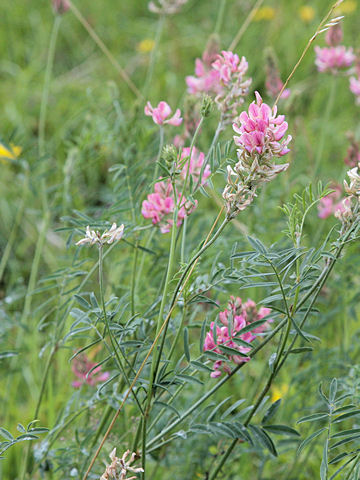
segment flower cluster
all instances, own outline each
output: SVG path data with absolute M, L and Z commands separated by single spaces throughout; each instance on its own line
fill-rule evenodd
M 90 230 L 90 226 L 86 226 L 86 232 L 85 237 L 78 241 L 76 244 L 78 246 L 87 244 L 92 245 L 96 244 L 100 247 L 104 245 L 105 243 L 110 244 L 121 239 L 123 235 L 124 228 L 123 224 L 118 227 L 114 222 L 109 230 L 105 230 L 102 235 L 99 231 Z
M 350 91 L 355 95 L 357 104 L 360 105 L 360 76 L 359 73 L 357 77 L 350 77 Z
M 356 213 L 358 213 L 360 200 L 360 175 L 359 171 L 360 167 L 360 162 L 358 166 L 353 168 L 347 172 L 349 179 L 349 184 L 345 179 L 344 182 L 345 191 L 348 196 L 343 200 L 343 206 L 342 210 L 338 210 L 335 214 L 336 217 L 339 218 L 345 228 L 353 219 Z
M 338 22 L 328 29 L 325 40 L 329 46 L 321 49 L 318 45 L 314 48 L 316 55 L 315 65 L 317 66 L 319 72 L 329 72 L 335 74 L 342 70 L 350 67 L 355 60 L 355 56 L 352 48 L 347 48 L 340 44 L 343 38 L 342 28 Z
M 324 197 L 320 199 L 318 206 L 318 218 L 325 219 L 334 214 L 338 211 L 343 211 L 344 207 L 341 199 L 342 189 L 341 185 L 333 184 L 330 189 L 335 190 Z
M 249 78 L 245 78 L 248 68 L 248 63 L 244 56 L 240 60 L 237 54 L 235 54 L 230 51 L 223 51 L 217 56 L 217 60 L 212 65 L 213 69 L 219 72 L 220 81 L 223 86 L 223 88 L 220 93 L 216 96 L 215 101 L 222 116 L 222 121 L 224 125 L 230 122 L 236 117 L 238 108 L 244 103 L 244 98 L 248 93 L 252 80 Z
M 239 56 L 230 51 L 222 51 L 221 54 L 217 54 L 213 62 L 213 56 L 204 54 L 202 60 L 196 58 L 195 67 L 195 76 L 190 76 L 186 77 L 186 82 L 188 86 L 188 90 L 190 94 L 207 93 L 212 94 L 216 96 L 215 101 L 219 110 L 222 114 L 222 120 L 224 124 L 236 116 L 237 108 L 244 103 L 244 97 L 248 92 L 249 87 L 251 83 L 251 79 L 244 79 L 248 69 L 248 64 L 245 57 L 239 58 Z
M 211 174 L 211 170 L 209 165 L 206 165 L 201 175 L 201 171 L 203 167 L 205 161 L 205 157 L 204 153 L 200 151 L 194 146 L 191 151 L 190 147 L 184 147 L 181 152 L 180 162 L 186 158 L 189 157 L 182 168 L 180 176 L 185 180 L 187 173 L 192 176 L 195 183 L 199 182 L 201 176 L 201 185 L 205 185 L 207 179 Z M 191 157 L 189 156 L 191 152 Z
M 130 458 L 128 461 L 126 460 L 131 450 L 126 451 L 120 459 L 116 455 L 116 449 L 115 447 L 109 456 L 111 460 L 111 464 L 107 466 L 105 471 L 99 480 L 133 480 L 137 478 L 136 476 L 127 477 L 129 472 L 135 473 L 139 473 L 144 471 L 141 467 L 136 468 L 130 466 L 134 461 L 136 457 L 136 453 L 132 453 Z
M 142 204 L 142 215 L 146 218 L 151 219 L 153 224 L 159 226 L 161 233 L 169 233 L 173 224 L 173 214 L 175 206 L 174 192 L 172 184 L 170 179 L 156 183 L 154 189 L 155 191 L 147 196 L 147 200 L 144 200 Z M 181 201 L 181 205 L 178 205 L 177 222 L 178 227 L 182 224 L 183 220 L 186 216 L 191 214 L 197 205 L 197 202 L 193 203 L 190 202 L 177 191 L 177 202 Z
M 182 122 L 181 114 L 180 109 L 177 109 L 174 115 L 170 118 L 167 118 L 171 115 L 172 111 L 169 105 L 164 101 L 160 102 L 157 107 L 152 107 L 151 103 L 148 101 L 144 109 L 145 116 L 151 116 L 154 122 L 159 125 L 168 124 L 175 126 L 179 126 Z
M 62 14 L 69 10 L 70 6 L 70 5 L 67 0 L 52 0 L 52 5 L 55 12 L 55 13 L 60 14 Z
M 277 64 L 277 60 L 275 54 L 269 47 L 266 51 L 266 80 L 265 87 L 266 85 L 267 94 L 274 99 L 278 96 L 284 85 L 280 77 L 279 69 Z M 290 89 L 285 88 L 280 98 L 285 99 L 289 97 L 291 92 Z
M 109 372 L 101 372 L 102 368 L 101 365 L 95 368 L 96 363 L 90 361 L 85 354 L 78 354 L 74 359 L 72 363 L 72 370 L 75 375 L 79 380 L 72 381 L 72 386 L 75 388 L 79 388 L 85 383 L 91 386 L 94 386 L 98 383 L 104 382 L 109 378 L 110 374 Z
M 281 172 L 288 168 L 288 164 L 277 165 L 273 163 L 273 157 L 282 157 L 289 152 L 288 145 L 292 137 L 289 135 L 285 138 L 288 125 L 283 114 L 277 116 L 277 108 L 271 109 L 262 99 L 259 93 L 255 92 L 257 102 L 252 102 L 247 112 L 243 111 L 233 125 L 233 130 L 240 135 L 233 137 L 237 148 L 238 161 L 233 168 L 228 165 L 228 179 L 223 194 L 229 219 L 235 217 L 239 211 L 244 210 L 253 200 L 256 195 L 256 189 L 264 183 L 270 181 Z
M 266 320 L 262 325 L 256 327 L 250 331 L 241 334 L 241 331 L 247 326 L 268 316 L 271 312 L 268 308 L 262 307 L 258 310 L 254 301 L 249 300 L 243 304 L 240 297 L 230 297 L 228 308 L 219 313 L 219 320 L 223 326 L 216 326 L 216 339 L 214 333 L 215 322 L 211 322 L 210 329 L 205 338 L 204 347 L 204 351 L 210 350 L 216 353 L 224 354 L 220 347 L 223 346 L 237 350 L 240 354 L 226 354 L 229 361 L 238 364 L 251 360 L 247 355 L 251 349 L 243 345 L 237 343 L 236 340 L 240 338 L 240 341 L 250 343 L 256 338 L 256 335 L 265 331 L 273 320 L 271 319 Z M 213 371 L 210 375 L 213 379 L 221 376 L 222 372 L 231 373 L 231 369 L 229 365 L 220 359 L 214 362 Z
M 195 76 L 187 76 L 185 80 L 188 88 L 188 92 L 193 95 L 204 93 L 216 94 L 220 93 L 223 88 L 219 81 L 219 71 L 212 69 L 212 63 L 216 60 L 219 49 L 218 40 L 216 36 L 212 36 L 209 41 L 203 54 L 201 59 L 197 58 L 195 61 Z

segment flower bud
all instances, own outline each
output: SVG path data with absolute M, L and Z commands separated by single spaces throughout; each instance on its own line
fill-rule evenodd
M 208 117 L 210 114 L 212 110 L 213 106 L 214 103 L 212 99 L 209 95 L 205 94 L 203 97 L 202 101 L 201 112 L 202 117 Z
M 178 154 L 176 147 L 172 144 L 170 145 L 166 145 L 163 147 L 162 154 L 162 159 L 164 160 L 168 167 L 172 166 L 177 160 Z

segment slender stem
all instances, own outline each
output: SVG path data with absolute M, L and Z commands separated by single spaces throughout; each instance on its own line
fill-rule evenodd
M 17 237 L 17 233 L 22 219 L 25 208 L 27 197 L 29 191 L 28 187 L 29 177 L 29 169 L 27 164 L 25 164 L 25 168 L 24 179 L 21 188 L 22 193 L 21 200 L 20 204 L 17 211 L 12 229 L 7 243 L 1 258 L 0 267 L 0 283 L 9 259 L 12 248 Z
M 216 23 L 214 31 L 214 34 L 219 34 L 221 30 L 221 27 L 223 22 L 226 4 L 226 0 L 221 0 L 218 12 Z
M 294 75 L 310 47 L 320 33 L 322 33 L 324 27 L 328 19 L 329 19 L 333 12 L 337 7 L 344 0 L 337 0 L 332 6 L 320 23 L 314 35 L 310 38 L 301 55 L 299 59 L 293 68 L 291 72 L 286 80 L 275 101 L 274 106 L 276 106 L 284 91 L 286 89 L 289 82 Z
M 54 61 L 56 43 L 61 22 L 61 15 L 55 15 L 54 21 L 50 38 L 48 54 L 46 67 L 45 74 L 45 78 L 40 109 L 39 126 L 39 133 L 38 142 L 39 154 L 41 158 L 45 153 L 45 134 L 46 116 L 49 96 L 50 84 L 51 80 Z
M 351 226 L 344 236 L 342 243 L 340 244 L 334 257 L 324 269 L 318 279 L 322 281 L 317 281 L 309 292 L 311 296 L 315 291 L 315 294 L 300 325 L 300 329 L 303 327 L 314 304 L 322 288 L 330 274 L 337 260 L 338 260 L 345 245 L 352 232 L 352 228 Z M 284 364 L 299 334 L 296 332 L 293 340 L 286 352 L 282 351 L 283 357 L 280 362 L 280 354 L 278 357 L 279 360 L 276 367 L 275 367 L 258 399 L 255 406 L 246 420 L 244 426 L 248 425 L 251 419 L 255 414 L 264 397 L 270 388 L 272 382 Z M 220 462 L 219 466 L 208 480 L 215 480 L 216 477 L 229 455 L 236 445 L 236 441 L 233 441 L 228 448 L 230 452 L 226 452 L 226 459 Z M 299 310 L 305 301 L 309 298 L 309 293 L 298 303 L 297 311 Z M 288 318 L 288 329 L 290 324 L 290 318 Z M 283 344 L 285 347 L 285 342 Z
M 132 390 L 145 366 L 163 331 L 166 327 L 175 307 L 177 297 L 174 297 L 169 311 L 160 329 L 148 351 L 133 380 L 130 386 L 113 418 L 97 450 L 94 455 L 82 480 L 86 480 L 98 456 L 116 421 Z M 177 295 L 179 296 L 186 285 L 198 260 L 196 259 L 186 277 L 182 286 L 177 289 Z M 224 209 L 223 207 L 219 213 L 212 226 L 205 240 L 204 245 L 208 243 L 214 229 Z
M 144 90 L 144 96 L 145 100 L 148 96 L 148 93 L 151 83 L 153 75 L 156 58 L 157 53 L 159 48 L 160 41 L 164 26 L 165 22 L 165 15 L 160 15 L 158 20 L 155 37 L 154 43 L 154 47 L 151 52 L 149 64 L 146 76 Z
M 229 46 L 228 50 L 234 50 L 238 44 L 243 35 L 252 21 L 257 12 L 264 0 L 257 0 L 254 6 L 250 12 L 242 25 L 234 38 Z
M 159 128 L 159 138 L 160 136 L 159 144 L 159 148 L 156 160 L 154 173 L 153 180 L 153 184 L 158 179 L 159 171 L 159 162 L 161 158 L 161 155 L 164 143 L 164 129 L 162 125 L 160 125 Z
M 328 95 L 326 107 L 324 116 L 321 121 L 321 127 L 320 136 L 314 167 L 313 166 L 314 178 L 318 173 L 319 168 L 323 156 L 326 139 L 329 129 L 329 121 L 331 113 L 333 108 L 335 97 L 337 81 L 337 77 L 333 76 L 331 79 L 331 86 L 329 95 Z
M 187 224 L 187 216 L 185 216 L 183 223 L 182 232 L 181 249 L 181 253 L 180 260 L 181 264 L 183 264 L 185 260 L 185 250 L 186 242 Z
M 143 98 L 141 93 L 132 81 L 124 69 L 120 65 L 112 54 L 91 26 L 72 2 L 71 0 L 67 0 L 71 10 L 97 45 L 104 54 L 115 69 L 120 75 L 130 89 L 138 98 Z
M 170 360 L 174 352 L 178 341 L 182 331 L 186 318 L 187 310 L 187 306 L 185 302 L 183 309 L 182 315 L 181 317 L 181 321 L 179 326 L 175 337 L 172 344 L 168 355 L 167 358 L 168 362 Z

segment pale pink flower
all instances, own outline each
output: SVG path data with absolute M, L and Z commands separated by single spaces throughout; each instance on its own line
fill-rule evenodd
M 201 169 L 205 161 L 205 156 L 203 152 L 198 151 L 196 147 L 193 147 L 191 154 L 191 158 L 185 162 L 184 166 L 182 167 L 181 174 L 182 179 L 185 179 L 189 167 L 189 173 L 193 178 L 195 183 L 197 183 L 200 177 Z M 202 174 L 201 185 L 205 185 L 207 179 L 211 174 L 211 170 L 209 165 L 206 165 Z M 180 160 L 181 161 L 186 157 L 190 156 L 190 147 L 186 147 L 182 149 Z
M 132 467 L 131 464 L 135 461 L 136 453 L 132 453 L 130 459 L 126 460 L 131 450 L 126 451 L 120 459 L 116 455 L 116 449 L 115 447 L 109 456 L 111 460 L 111 464 L 107 466 L 104 473 L 100 478 L 100 480 L 133 480 L 137 478 L 136 476 L 127 477 L 128 472 L 135 473 L 139 473 L 145 471 L 140 467 Z
M 212 63 L 212 67 L 215 71 L 219 72 L 220 79 L 224 85 L 228 85 L 229 83 L 233 82 L 235 77 L 238 78 L 239 75 L 243 75 L 247 72 L 248 68 L 248 63 L 244 56 L 240 60 L 238 55 L 230 51 L 223 51 L 217 55 L 217 60 Z
M 356 103 L 360 105 L 360 76 L 356 77 L 350 77 L 350 91 L 355 95 L 356 99 Z
M 328 29 L 327 34 L 326 32 L 325 40 L 328 45 L 334 47 L 338 45 L 342 42 L 343 38 L 343 33 L 342 28 L 340 23 L 338 23 Z
M 168 180 L 156 183 L 154 187 L 154 193 L 149 194 L 142 204 L 142 215 L 146 218 L 151 219 L 153 224 L 159 226 L 161 233 L 169 233 L 173 224 L 173 214 L 175 205 L 173 187 L 169 178 Z M 191 203 L 184 197 L 182 199 L 182 204 L 178 210 L 177 219 L 177 226 L 179 227 L 182 223 L 185 216 L 189 215 L 193 212 L 197 205 L 197 201 L 195 204 Z M 177 201 L 180 202 L 181 197 L 181 193 L 177 190 Z
M 350 146 L 349 146 L 347 151 L 347 155 L 344 160 L 345 164 L 352 168 L 357 166 L 360 161 L 360 152 L 359 143 L 355 141 L 353 134 L 349 134 Z
M 344 207 L 343 203 L 341 199 L 342 189 L 341 185 L 337 184 L 333 184 L 331 187 L 334 191 L 322 198 L 320 200 L 318 204 L 318 218 L 325 219 L 334 214 L 338 211 L 342 211 Z
M 290 151 L 287 146 L 291 140 L 291 135 L 284 140 L 283 139 L 288 127 L 287 123 L 284 119 L 284 115 L 277 116 L 277 108 L 271 109 L 267 104 L 263 102 L 259 93 L 255 91 L 256 99 L 256 103 L 252 102 L 247 112 L 242 112 L 238 118 L 240 125 L 237 121 L 233 125 L 234 131 L 240 135 L 233 137 L 236 145 L 245 150 L 251 154 L 256 153 L 262 155 L 268 152 L 273 156 L 279 157 L 285 155 Z
M 223 87 L 220 82 L 220 75 L 218 71 L 214 70 L 209 67 L 201 60 L 198 57 L 195 61 L 195 76 L 187 76 L 185 80 L 188 87 L 188 93 L 192 94 L 207 93 L 220 93 Z
M 53 8 L 56 13 L 60 14 L 64 13 L 69 10 L 70 6 L 67 0 L 52 0 L 52 4 Z
M 104 382 L 109 378 L 110 374 L 109 372 L 101 372 L 102 368 L 101 365 L 95 368 L 96 363 L 90 361 L 86 355 L 83 353 L 75 357 L 72 362 L 72 370 L 76 377 L 80 379 L 72 382 L 72 386 L 75 388 L 79 388 L 85 383 L 91 386 L 94 386 L 98 383 Z
M 336 74 L 339 70 L 349 68 L 355 60 L 355 56 L 352 48 L 346 48 L 345 46 L 327 47 L 322 48 L 318 46 L 315 46 L 316 59 L 315 62 L 319 72 L 330 72 Z
M 283 87 L 284 83 L 281 81 L 280 77 L 268 77 L 265 84 L 267 91 L 268 95 L 274 98 L 276 98 Z M 286 99 L 290 96 L 291 92 L 291 90 L 287 88 L 285 88 L 280 97 L 282 99 Z
M 168 119 L 172 112 L 171 108 L 165 101 L 161 101 L 155 109 L 148 100 L 143 112 L 148 116 L 152 116 L 154 122 L 159 125 L 168 124 L 175 126 L 179 126 L 182 122 L 181 113 L 180 109 L 177 109 L 175 113 L 172 117 Z
M 273 320 L 269 319 L 261 325 L 243 334 L 240 333 L 243 328 L 254 322 L 262 319 L 270 314 L 270 309 L 263 307 L 258 310 L 255 303 L 251 299 L 243 304 L 240 297 L 230 297 L 228 308 L 219 313 L 219 320 L 223 326 L 216 326 L 216 344 L 214 334 L 214 322 L 211 323 L 210 330 L 205 337 L 204 346 L 204 351 L 210 350 L 223 355 L 226 355 L 229 361 L 238 364 L 248 362 L 251 358 L 245 355 L 250 352 L 250 347 L 239 345 L 233 339 L 238 338 L 250 344 L 256 338 L 256 334 L 261 333 L 267 329 Z M 213 379 L 221 376 L 222 372 L 231 373 L 231 368 L 227 363 L 221 360 L 216 360 L 213 365 L 213 371 L 210 375 Z M 218 347 L 222 345 L 227 346 L 236 350 L 243 355 L 229 355 L 224 352 Z

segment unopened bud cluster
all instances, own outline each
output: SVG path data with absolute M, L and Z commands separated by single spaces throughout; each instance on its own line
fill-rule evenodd
M 258 92 L 255 92 L 257 102 L 252 102 L 247 112 L 242 112 L 233 126 L 234 131 L 240 135 L 233 137 L 237 148 L 238 161 L 232 169 L 229 165 L 227 184 L 223 192 L 228 219 L 234 218 L 240 212 L 250 205 L 255 197 L 257 189 L 263 184 L 272 180 L 281 172 L 287 169 L 289 164 L 274 164 L 273 157 L 282 157 L 289 152 L 288 145 L 291 140 L 291 136 L 284 137 L 288 127 L 283 115 L 277 115 L 277 108 L 271 109 L 267 104 L 263 103 L 262 99 Z
M 342 201 L 342 209 L 335 212 L 335 216 L 342 222 L 343 226 L 346 226 L 354 220 L 355 216 L 359 209 L 360 197 L 360 176 L 359 172 L 360 164 L 359 162 L 358 166 L 351 169 L 347 172 L 349 179 L 349 183 L 344 179 L 344 185 L 345 191 L 348 196 Z
M 101 248 L 105 243 L 110 244 L 121 239 L 123 235 L 124 228 L 123 224 L 118 227 L 114 222 L 109 230 L 105 230 L 101 235 L 99 231 L 90 230 L 90 226 L 86 226 L 86 232 L 85 237 L 78 241 L 76 244 L 78 246 L 87 244 L 92 245 L 96 244 Z

